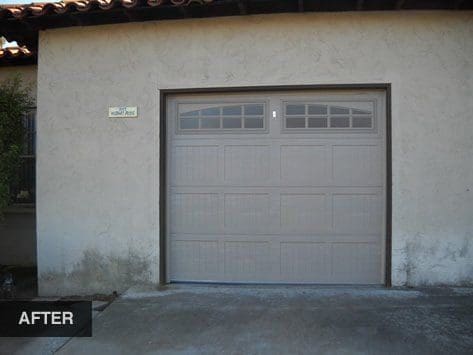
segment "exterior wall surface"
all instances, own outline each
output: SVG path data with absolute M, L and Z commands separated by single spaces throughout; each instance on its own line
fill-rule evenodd
M 159 131 L 159 90 L 174 88 L 315 84 L 392 83 L 392 219 L 392 278 L 395 285 L 473 284 L 473 99 L 473 13 L 445 12 L 398 12 L 392 13 L 293 14 L 155 22 L 50 30 L 40 33 L 38 85 L 38 238 L 39 290 L 41 295 L 122 291 L 135 282 L 157 284 L 159 272 Z M 138 106 L 139 119 L 107 119 L 108 106 Z

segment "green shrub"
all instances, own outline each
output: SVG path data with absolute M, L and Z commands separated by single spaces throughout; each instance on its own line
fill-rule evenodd
M 10 187 L 18 178 L 18 174 L 23 141 L 25 133 L 22 121 L 23 117 L 30 109 L 33 103 L 29 88 L 25 86 L 19 76 L 15 76 L 6 80 L 0 84 L 0 217 L 2 217 L 2 211 L 11 203 Z

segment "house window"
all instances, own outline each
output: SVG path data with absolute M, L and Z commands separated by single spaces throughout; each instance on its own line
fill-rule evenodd
M 346 106 L 343 103 L 337 104 L 287 102 L 284 105 L 284 128 L 288 131 L 294 130 L 313 131 L 328 131 L 348 130 L 370 129 L 374 128 L 373 112 L 372 108 L 367 109 L 363 109 Z M 361 106 L 370 106 L 372 103 L 362 103 Z
M 180 107 L 178 118 L 178 130 L 182 132 L 191 132 L 195 131 L 200 132 L 204 131 L 208 132 L 231 131 L 229 132 L 242 131 L 257 131 L 265 129 L 265 113 L 266 109 L 264 103 L 233 103 L 225 105 L 209 104 L 208 106 L 197 109 L 188 109 L 189 104 L 185 104 Z
M 18 203 L 35 203 L 35 192 L 36 172 L 35 168 L 36 156 L 36 109 L 34 108 L 23 117 L 23 124 L 25 128 L 25 135 L 23 145 L 23 151 L 20 157 L 21 161 L 19 170 L 18 179 L 14 186 L 10 187 L 12 192 L 14 201 Z

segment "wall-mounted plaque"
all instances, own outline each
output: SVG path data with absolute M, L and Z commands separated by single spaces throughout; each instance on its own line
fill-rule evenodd
M 138 117 L 138 112 L 137 107 L 121 106 L 119 107 L 109 107 L 109 111 L 108 116 L 110 118 L 134 118 Z

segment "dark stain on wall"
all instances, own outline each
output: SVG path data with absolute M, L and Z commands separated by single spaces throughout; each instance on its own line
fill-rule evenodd
M 75 264 L 72 272 L 66 273 L 55 272 L 43 273 L 39 275 L 40 295 L 80 295 L 100 293 L 108 294 L 115 291 L 119 293 L 123 292 L 130 287 L 137 284 L 152 284 L 151 261 L 149 257 L 144 257 L 135 251 L 129 249 L 128 256 L 123 256 L 105 255 L 96 250 L 86 250 L 83 254 L 80 262 Z

